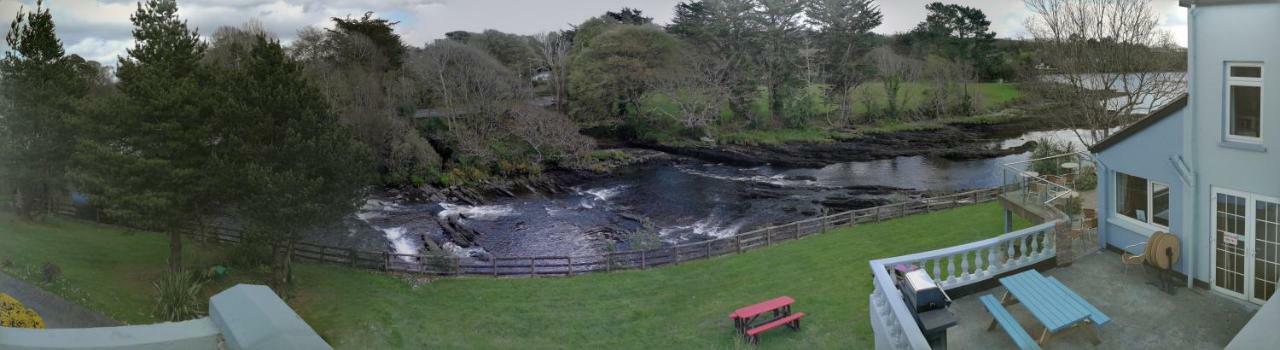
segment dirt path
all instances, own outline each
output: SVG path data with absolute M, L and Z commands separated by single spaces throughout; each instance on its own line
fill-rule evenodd
M 82 328 L 116 326 L 123 324 L 97 312 L 78 305 L 4 273 L 0 273 L 0 292 L 13 296 L 27 307 L 35 310 L 45 322 L 47 328 Z

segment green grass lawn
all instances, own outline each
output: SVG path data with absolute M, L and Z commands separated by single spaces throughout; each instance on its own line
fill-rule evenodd
M 47 217 L 44 223 L 34 224 L 22 222 L 13 214 L 0 211 L 0 261 L 11 261 L 12 266 L 2 268 L 5 272 L 35 283 L 48 290 L 123 322 L 134 324 L 155 322 L 156 318 L 151 315 L 153 288 L 151 284 L 165 270 L 168 253 L 168 236 L 147 232 L 132 232 L 121 228 L 56 217 Z M 210 264 L 222 259 L 215 249 L 201 249 L 188 241 L 184 257 L 188 263 L 195 266 Z M 52 284 L 37 283 L 43 279 L 41 269 L 45 263 L 53 263 L 62 270 L 61 279 Z
M 403 279 L 379 273 L 326 265 L 299 264 L 296 295 L 289 303 L 334 347 L 348 349 L 397 348 L 668 348 L 691 349 L 739 347 L 726 314 L 736 308 L 782 294 L 796 297 L 795 309 L 806 313 L 803 331 L 772 330 L 761 339 L 763 348 L 872 348 L 867 306 L 871 285 L 868 260 L 946 247 L 992 236 L 1002 232 L 1000 208 L 993 203 L 855 227 L 746 253 L 645 271 L 601 273 L 569 278 L 463 278 L 435 280 L 415 288 Z M 58 294 L 76 290 L 75 300 L 129 321 L 148 321 L 138 310 L 150 310 L 149 278 L 163 268 L 165 239 L 155 234 L 125 234 L 117 229 L 73 221 L 58 221 L 44 226 L 16 222 L 7 214 L 0 215 L 0 254 L 26 264 L 47 258 L 59 262 L 67 272 Z M 193 255 L 200 259 L 217 259 L 216 254 Z
M 996 110 L 1005 106 L 1017 98 L 1021 96 L 1021 92 L 1016 85 L 1008 83 L 975 83 L 976 92 L 982 96 L 982 108 L 986 110 Z M 857 113 L 866 113 L 867 109 L 863 96 L 868 95 L 875 99 L 880 108 L 884 108 L 885 104 L 888 99 L 883 84 L 876 82 L 870 82 L 859 86 L 853 91 L 854 101 L 853 110 Z M 901 107 L 909 109 L 917 107 L 927 99 L 926 92 L 929 87 L 928 83 L 907 82 L 902 85 L 899 99 L 906 103 Z

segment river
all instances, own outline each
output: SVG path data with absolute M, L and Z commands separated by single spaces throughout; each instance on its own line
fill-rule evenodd
M 1028 159 L 1027 153 L 984 159 L 956 161 L 936 157 L 920 156 L 834 164 L 820 168 L 737 167 L 685 158 L 659 162 L 622 175 L 580 183 L 569 192 L 556 195 L 530 195 L 496 200 L 481 207 L 447 203 L 412 204 L 389 196 L 372 197 L 349 224 L 349 236 L 367 238 L 362 246 L 383 246 L 399 254 L 417 254 L 424 248 L 424 238 L 443 243 L 441 248 L 457 256 L 484 259 L 490 256 L 508 257 L 593 255 L 612 249 L 680 243 L 728 236 L 758 227 L 816 216 L 826 212 L 869 207 L 934 193 L 994 187 L 1000 185 L 1002 164 Z M 1076 143 L 1076 149 L 1082 149 L 1071 130 L 1034 131 L 1009 139 L 993 142 L 991 146 L 1010 148 L 1044 137 Z M 480 233 L 472 247 L 462 247 L 448 240 L 438 219 L 456 215 L 461 225 Z

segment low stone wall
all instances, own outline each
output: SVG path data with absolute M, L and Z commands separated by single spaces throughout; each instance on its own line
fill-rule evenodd
M 170 349 L 264 350 L 271 349 L 332 349 L 302 319 L 266 286 L 241 284 L 215 295 L 210 302 L 210 317 L 187 321 L 131 326 L 73 329 L 32 329 L 0 328 L 0 349 L 30 350 L 128 349 L 133 350 Z

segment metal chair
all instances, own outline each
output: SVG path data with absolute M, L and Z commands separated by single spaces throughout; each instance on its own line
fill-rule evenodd
M 1122 257 L 1122 265 L 1124 273 L 1127 273 L 1128 266 L 1133 265 L 1141 265 L 1145 263 L 1147 258 L 1150 254 L 1151 243 L 1161 232 L 1155 232 L 1150 237 L 1147 242 L 1142 242 L 1126 246 L 1123 250 Z M 1133 249 L 1139 247 L 1143 247 L 1143 252 L 1140 254 L 1136 254 L 1130 253 Z

